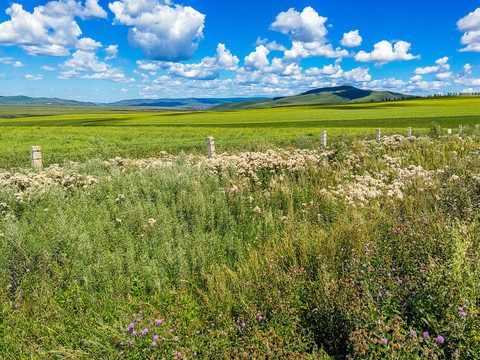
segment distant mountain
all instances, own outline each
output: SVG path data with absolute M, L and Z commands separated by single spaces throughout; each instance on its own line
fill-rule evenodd
M 307 91 L 298 95 L 283 97 L 277 97 L 270 99 L 240 102 L 228 104 L 223 104 L 210 108 L 213 110 L 225 110 L 254 109 L 292 106 L 319 105 L 344 104 L 399 100 L 403 99 L 414 98 L 414 96 L 387 91 L 378 91 L 359 89 L 350 85 L 320 88 Z
M 213 106 L 228 103 L 233 103 L 247 101 L 254 101 L 264 99 L 266 98 L 257 97 L 253 98 L 183 98 L 173 99 L 169 98 L 157 99 L 130 99 L 101 105 L 112 106 L 130 106 L 153 107 L 180 108 L 185 109 L 207 109 Z
M 82 102 L 78 101 L 61 99 L 57 98 L 35 98 L 24 96 L 0 96 L 0 105 L 39 105 L 62 106 L 95 106 L 95 104 L 90 102 Z
M 266 99 L 263 97 L 241 98 L 231 97 L 233 98 L 186 98 L 170 99 L 166 98 L 162 99 L 130 99 L 109 103 L 99 103 L 85 102 L 55 98 L 35 98 L 21 95 L 19 96 L 0 96 L 0 105 L 28 105 L 51 106 L 113 106 L 118 107 L 122 106 L 127 107 L 131 106 L 146 107 L 159 107 L 169 109 L 185 109 L 204 110 L 217 105 L 228 103 L 232 103 L 248 101 L 256 101 Z

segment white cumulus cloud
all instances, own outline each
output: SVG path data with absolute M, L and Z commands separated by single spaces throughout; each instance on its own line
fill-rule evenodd
M 414 70 L 414 74 L 419 75 L 423 75 L 437 72 L 438 70 L 438 66 L 428 66 L 426 67 L 419 67 Z
M 374 49 L 371 53 L 367 53 L 363 51 L 358 52 L 354 57 L 356 61 L 363 62 L 374 62 L 381 65 L 389 62 L 396 61 L 402 61 L 415 59 L 419 59 L 421 56 L 416 56 L 407 52 L 410 50 L 411 44 L 407 42 L 403 41 L 399 41 L 395 42 L 393 46 L 391 42 L 384 40 L 374 45 Z
M 253 71 L 259 70 L 269 66 L 270 65 L 269 60 L 266 58 L 270 51 L 263 45 L 260 45 L 256 47 L 255 51 L 250 53 L 249 55 L 245 57 L 244 62 L 244 69 Z
M 311 42 L 325 42 L 325 37 L 328 31 L 324 25 L 328 18 L 320 16 L 312 7 L 306 7 L 301 13 L 292 8 L 285 12 L 282 12 L 277 15 L 275 22 L 270 25 L 270 29 L 289 35 L 292 41 Z
M 22 4 L 14 3 L 5 11 L 10 16 L 10 20 L 0 23 L 0 44 L 6 46 L 19 46 L 27 53 L 31 55 L 64 56 L 69 54 L 69 49 L 98 47 L 100 44 L 89 38 L 79 38 L 83 33 L 74 18 L 78 17 L 85 19 L 97 17 L 106 18 L 107 14 L 98 4 L 98 0 L 87 0 L 84 6 L 81 1 L 69 0 L 67 1 L 50 1 L 44 5 L 35 7 L 32 13 L 24 10 Z
M 337 58 L 347 57 L 351 55 L 347 50 L 339 48 L 334 49 L 332 44 L 325 44 L 318 42 L 312 42 L 306 43 L 293 41 L 292 48 L 284 52 L 285 60 L 295 61 L 299 61 L 304 58 L 316 57 Z
M 213 57 L 206 57 L 201 60 L 200 63 L 186 64 L 171 62 L 160 62 L 159 65 L 167 70 L 169 74 L 179 77 L 201 80 L 209 80 L 217 78 L 222 70 L 234 71 L 238 69 L 238 65 L 239 59 L 235 56 L 231 54 L 230 50 L 226 49 L 225 45 L 220 43 L 217 47 L 217 54 Z M 158 70 L 149 64 L 142 64 L 144 70 Z
M 105 58 L 105 60 L 110 60 L 116 58 L 118 54 L 118 45 L 110 45 L 104 50 L 107 55 Z
M 331 79 L 335 79 L 336 82 L 343 83 L 356 83 L 367 82 L 373 79 L 369 73 L 369 69 L 367 68 L 358 67 L 348 71 L 344 71 L 340 65 L 341 59 L 339 59 L 332 65 L 325 65 L 321 68 L 312 67 L 304 71 L 306 76 L 325 77 Z
M 461 39 L 460 43 L 467 46 L 459 50 L 461 51 L 470 52 L 480 52 L 480 8 L 477 8 L 476 10 L 470 13 L 461 19 L 457 23 L 457 27 L 459 31 L 464 32 L 464 34 Z
M 157 0 L 120 0 L 109 4 L 109 8 L 115 15 L 115 23 L 131 26 L 128 37 L 130 45 L 142 49 L 145 57 L 155 60 L 172 61 L 190 60 L 198 46 L 198 42 L 203 36 L 203 32 L 205 15 L 189 6 L 173 5 L 166 1 L 161 2 Z
M 342 40 L 340 42 L 342 46 L 349 47 L 356 47 L 362 44 L 362 38 L 359 34 L 359 30 L 355 30 L 347 33 L 344 33 L 343 36 Z
M 437 65 L 433 66 L 419 67 L 414 70 L 414 74 L 417 75 L 436 74 L 436 79 L 441 81 L 446 80 L 452 77 L 452 73 L 449 72 L 450 66 L 448 63 L 449 57 L 445 56 L 436 60 L 435 63 Z
M 60 65 L 61 70 L 59 77 L 61 79 L 81 78 L 90 79 L 94 79 L 109 80 L 117 82 L 133 82 L 134 78 L 127 79 L 120 68 L 113 68 L 104 62 L 100 61 L 94 52 L 79 50 L 77 50 L 72 56 L 71 58 Z
M 25 76 L 25 80 L 31 81 L 42 80 L 43 78 L 44 77 L 40 74 L 34 75 L 28 74 L 26 75 Z
M 0 58 L 0 63 L 5 64 L 9 64 L 15 67 L 21 67 L 24 65 L 19 61 L 17 61 L 10 57 L 3 57 L 5 58 Z

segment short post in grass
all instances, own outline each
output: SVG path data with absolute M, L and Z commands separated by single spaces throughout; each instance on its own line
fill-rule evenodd
M 479 130 L 479 124 L 476 124 L 475 127 L 476 130 Z
M 325 130 L 323 130 L 322 132 L 321 130 L 320 143 L 321 148 L 325 148 L 327 145 L 327 134 Z
M 447 132 L 448 135 L 451 135 L 452 134 L 452 130 L 450 129 L 448 129 Z
M 31 166 L 34 167 L 38 168 L 42 168 L 43 164 L 42 163 L 42 156 L 41 147 L 39 146 L 31 146 L 30 148 L 30 152 Z
M 461 125 L 459 125 L 458 130 L 458 134 L 461 135 L 463 131 L 463 126 Z
M 407 137 L 411 137 L 412 135 L 412 127 L 408 127 L 407 130 Z
M 210 158 L 215 156 L 215 149 L 214 138 L 212 137 L 207 137 L 206 140 L 207 150 L 208 158 Z
M 381 129 L 376 129 L 376 140 L 379 141 L 380 141 L 381 137 Z

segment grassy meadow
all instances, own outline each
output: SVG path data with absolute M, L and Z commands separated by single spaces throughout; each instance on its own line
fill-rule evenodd
M 312 147 L 318 145 L 321 130 L 327 130 L 330 141 L 340 140 L 345 137 L 375 137 L 375 128 L 381 128 L 384 134 L 405 133 L 408 126 L 412 126 L 417 135 L 427 132 L 433 120 L 444 128 L 457 128 L 461 124 L 470 128 L 480 122 L 480 98 L 473 96 L 421 99 L 417 100 L 345 105 L 292 107 L 243 111 L 159 112 L 153 108 L 73 107 L 54 108 L 33 106 L 29 107 L 20 107 L 0 106 L 0 131 L 0 168 L 29 165 L 29 145 L 41 145 L 44 158 L 47 164 L 58 163 L 67 160 L 84 161 L 97 155 L 106 158 L 115 156 L 142 157 L 156 156 L 162 150 L 177 153 L 181 151 L 192 152 L 205 151 L 205 137 L 214 136 L 218 151 L 247 150 L 264 150 L 276 146 Z
M 258 110 L 233 112 L 58 115 L 0 120 L 1 158 L 8 145 L 26 146 L 26 157 L 0 173 L 0 359 L 473 359 L 478 359 L 480 345 L 480 132 L 472 126 L 479 121 L 477 97 L 400 102 L 333 107 Z M 28 147 L 34 139 L 44 148 L 44 170 L 28 168 Z M 229 152 L 207 160 L 204 153 L 204 136 L 213 134 L 218 148 Z M 76 148 L 84 161 L 69 162 L 75 155 L 54 146 L 58 142 Z M 330 142 L 326 149 L 318 148 L 318 132 L 327 129 Z M 462 136 L 446 135 L 445 128 L 456 128 L 460 123 L 466 127 Z M 407 126 L 414 126 L 414 136 L 408 138 L 394 133 L 405 133 Z M 373 140 L 377 126 L 386 134 L 380 141 Z M 142 151 L 128 150 L 128 144 L 142 144 Z M 57 157 L 46 155 L 48 149 L 58 149 Z

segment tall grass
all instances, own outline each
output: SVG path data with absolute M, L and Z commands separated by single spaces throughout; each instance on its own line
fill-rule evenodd
M 0 358 L 151 359 L 213 358 L 382 359 L 452 358 L 475 359 L 480 351 L 480 276 L 479 265 L 480 163 L 477 138 L 440 137 L 378 142 L 353 139 L 326 150 L 318 161 L 301 170 L 292 171 L 266 163 L 253 173 L 242 175 L 230 165 L 213 172 L 206 162 L 193 167 L 184 153 L 177 156 L 169 166 L 146 168 L 138 162 L 108 162 L 96 158 L 82 163 L 66 163 L 56 173 L 64 182 L 42 186 L 27 182 L 5 183 L 0 192 Z M 402 178 L 399 193 L 391 189 Z M 86 182 L 86 174 L 99 181 Z

